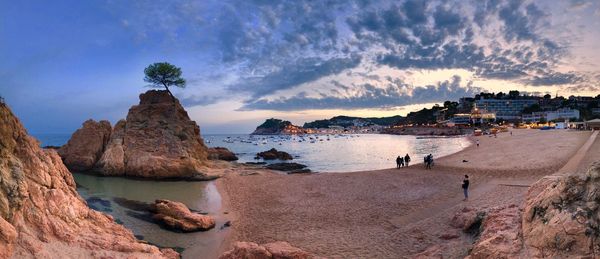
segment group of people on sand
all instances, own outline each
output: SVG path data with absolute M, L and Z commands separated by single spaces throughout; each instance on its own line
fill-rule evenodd
M 400 156 L 399 155 L 396 159 L 397 168 L 406 167 L 404 166 L 408 167 L 411 160 L 410 156 L 407 153 L 404 157 Z M 470 183 L 468 175 L 464 175 L 464 178 L 461 186 L 463 190 L 464 197 L 463 201 L 469 200 L 468 199 L 468 192 Z M 433 154 L 428 155 L 424 157 L 424 162 L 426 169 L 431 169 L 434 164 Z M 476 144 L 479 145 L 479 143 Z
M 431 154 L 428 155 L 424 157 L 424 162 L 426 169 L 431 169 L 434 164 L 433 155 Z
M 410 156 L 407 153 L 404 157 L 400 156 L 399 156 L 396 158 L 397 168 L 400 168 L 405 166 L 408 167 L 411 160 Z

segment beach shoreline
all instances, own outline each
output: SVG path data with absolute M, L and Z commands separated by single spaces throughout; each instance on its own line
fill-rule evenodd
M 226 251 L 237 241 L 250 241 L 260 243 L 284 241 L 320 256 L 365 257 L 394 258 L 410 256 L 442 241 L 439 237 L 445 233 L 456 234 L 460 249 L 448 253 L 463 256 L 470 239 L 447 226 L 448 217 L 463 206 L 486 207 L 521 203 L 528 186 L 545 175 L 551 174 L 564 165 L 590 136 L 590 132 L 558 131 L 514 130 L 512 135 L 502 132 L 496 139 L 492 136 L 468 137 L 473 144 L 456 153 L 436 159 L 434 170 L 425 170 L 421 164 L 415 164 L 403 169 L 387 169 L 342 173 L 328 173 L 301 175 L 283 175 L 252 167 L 241 166 L 235 173 L 227 174 L 216 181 L 218 189 L 222 196 L 222 207 L 233 224 L 219 250 Z M 472 186 L 473 199 L 466 203 L 461 203 L 462 191 L 457 187 L 464 173 L 470 174 L 474 179 Z M 533 155 L 505 153 L 514 145 L 521 147 L 513 152 L 528 152 L 538 149 Z M 588 155 L 600 147 L 597 139 L 584 161 L 593 161 Z M 516 160 L 508 164 L 497 163 L 498 156 Z M 479 149 L 474 143 L 477 138 L 481 141 Z M 398 235 L 407 236 L 404 240 L 398 239 Z M 482 157 L 477 162 L 471 157 Z M 461 161 L 468 157 L 470 162 Z

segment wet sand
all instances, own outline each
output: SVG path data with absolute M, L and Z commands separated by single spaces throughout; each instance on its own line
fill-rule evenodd
M 466 206 L 478 208 L 521 203 L 527 190 L 527 186 L 544 175 L 552 174 L 568 160 L 590 136 L 590 132 L 523 130 L 513 130 L 513 136 L 507 133 L 498 134 L 498 138 L 480 137 L 480 147 L 472 146 L 456 154 L 437 160 L 433 170 L 426 170 L 419 164 L 407 168 L 335 174 L 285 175 L 268 171 L 247 169 L 228 174 L 216 182 L 223 197 L 224 207 L 232 221 L 232 230 L 221 250 L 227 250 L 233 241 L 252 241 L 260 243 L 275 241 L 285 241 L 317 255 L 336 258 L 390 258 L 409 257 L 433 245 L 449 242 L 439 238 L 444 234 L 458 234 L 451 249 L 445 252 L 451 257 L 465 256 L 471 240 L 469 236 L 447 225 L 452 214 Z M 466 172 L 472 177 L 471 198 L 467 203 L 462 201 L 461 181 Z M 587 154 L 600 147 L 597 139 Z M 585 161 L 595 160 L 594 156 L 586 156 Z

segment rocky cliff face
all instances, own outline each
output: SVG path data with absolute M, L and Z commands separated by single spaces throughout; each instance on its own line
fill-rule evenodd
M 584 176 L 566 176 L 555 178 L 545 178 L 535 183 L 529 190 L 522 218 L 522 230 L 525 243 L 532 255 L 536 257 L 592 257 L 596 258 L 600 256 L 600 162 L 596 162 Z
M 157 247 L 138 242 L 131 232 L 115 222 L 110 216 L 90 209 L 77 193 L 73 178 L 54 150 L 43 150 L 39 148 L 39 143 L 28 135 L 19 121 L 5 105 L 0 103 L 0 258 L 14 257 L 19 258 L 54 258 L 64 256 L 87 258 L 96 257 L 112 257 L 153 258 L 178 257 L 177 253 L 171 250 L 160 251 Z M 82 161 L 94 154 L 94 147 L 85 147 Z M 87 135 L 86 131 L 79 133 Z M 82 163 L 77 165 L 87 166 Z
M 74 171 L 89 170 L 104 175 L 116 175 L 159 179 L 174 178 L 185 178 L 203 180 L 217 177 L 206 173 L 207 157 L 207 149 L 200 135 L 200 130 L 197 124 L 189 118 L 188 114 L 177 100 L 173 100 L 166 91 L 152 90 L 140 95 L 140 104 L 130 108 L 126 120 L 119 121 L 111 131 L 108 138 L 104 138 L 105 134 L 105 123 L 86 122 L 72 137 L 68 144 L 60 149 L 60 153 L 67 166 Z M 102 123 L 102 127 L 96 126 Z
M 494 210 L 484 219 L 483 231 L 473 248 L 469 258 L 599 258 L 600 251 L 600 162 L 596 162 L 588 171 L 586 175 L 554 176 L 543 178 L 530 187 L 522 212 L 514 206 Z

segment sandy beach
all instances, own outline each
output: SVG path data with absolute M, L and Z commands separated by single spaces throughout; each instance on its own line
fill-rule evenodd
M 444 251 L 450 258 L 466 256 L 472 241 L 471 237 L 448 225 L 452 215 L 465 207 L 484 208 L 521 203 L 529 185 L 541 177 L 554 173 L 566 163 L 590 137 L 591 132 L 567 131 L 513 130 L 512 136 L 508 133 L 499 134 L 497 138 L 487 136 L 473 137 L 473 141 L 479 138 L 480 146 L 473 145 L 460 152 L 437 160 L 433 170 L 425 170 L 420 163 L 407 168 L 347 173 L 328 173 L 301 175 L 285 175 L 264 170 L 241 169 L 218 180 L 217 185 L 223 197 L 223 205 L 232 221 L 232 231 L 221 250 L 227 250 L 233 241 L 250 241 L 261 243 L 276 241 L 285 241 L 316 255 L 335 258 L 391 258 L 410 257 L 432 246 L 451 243 Z M 596 140 L 582 159 L 578 170 L 585 168 L 585 164 L 600 159 L 600 140 Z M 465 173 L 471 176 L 470 201 L 463 202 L 460 184 Z M 451 241 L 446 240 L 446 236 L 454 236 Z

